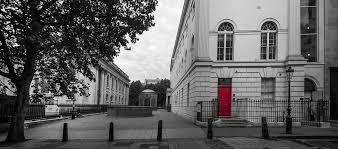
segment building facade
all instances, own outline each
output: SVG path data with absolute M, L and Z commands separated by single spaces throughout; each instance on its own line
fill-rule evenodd
M 286 100 L 288 96 L 288 82 L 286 76 L 286 71 L 290 66 L 294 71 L 291 81 L 291 101 L 303 100 L 326 100 L 325 74 L 325 53 L 327 49 L 325 39 L 325 24 L 328 3 L 335 3 L 335 11 L 337 5 L 335 1 L 326 2 L 322 0 L 185 0 L 170 65 L 172 96 L 171 102 L 172 111 L 188 119 L 194 119 L 194 109 L 198 101 L 210 101 L 216 98 L 223 101 L 222 105 L 226 110 L 223 116 L 232 116 L 232 102 L 240 99 L 270 101 Z M 332 23 L 332 29 L 336 29 L 336 25 Z M 330 50 L 335 51 L 336 47 Z M 332 36 L 337 35 L 332 32 Z
M 129 101 L 129 76 L 120 69 L 117 65 L 101 60 L 99 63 L 100 67 L 91 67 L 91 71 L 94 73 L 96 81 L 91 81 L 86 77 L 81 74 L 76 74 L 76 77 L 81 80 L 82 78 L 86 84 L 89 84 L 89 88 L 86 96 L 81 96 L 78 94 L 74 95 L 75 104 L 88 104 L 92 105 L 94 104 L 124 105 L 128 105 Z M 58 104 L 72 104 L 74 99 L 70 99 L 65 95 L 55 95 L 49 91 L 48 87 L 52 84 L 49 84 L 47 79 L 40 77 L 35 77 L 32 82 L 32 86 L 30 90 L 30 95 L 33 95 L 34 89 L 37 88 L 40 93 L 55 100 L 51 103 Z M 11 87 L 8 83 L 8 79 L 4 77 L 0 76 L 1 86 L 7 86 L 1 93 L 10 96 L 15 96 L 15 88 L 11 88 Z M 34 85 L 40 82 L 38 86 Z
M 326 0 L 325 3 L 325 97 L 330 100 L 330 118 L 333 120 L 338 120 L 338 43 L 338 8 L 338 1 L 334 0 Z

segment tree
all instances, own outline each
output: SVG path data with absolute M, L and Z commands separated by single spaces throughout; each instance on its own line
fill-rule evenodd
M 139 95 L 142 91 L 143 90 L 143 86 L 141 82 L 139 80 L 137 81 L 133 81 L 131 84 L 129 90 L 130 88 L 129 93 L 129 105 L 136 106 L 138 105 L 138 101 Z
M 141 34 L 154 24 L 154 18 L 153 13 L 157 4 L 157 0 L 1 0 L 0 5 L 0 62 L 1 66 L 5 66 L 4 71 L 0 71 L 0 75 L 9 78 L 16 88 L 16 92 L 15 109 L 12 118 L 6 142 L 17 142 L 25 140 L 24 131 L 24 113 L 29 100 L 29 93 L 31 81 L 35 75 L 42 76 L 49 76 L 53 83 L 59 83 L 63 94 L 72 95 L 68 92 L 83 93 L 87 87 L 82 80 L 78 80 L 74 75 L 80 73 L 92 80 L 94 80 L 93 74 L 90 70 L 90 66 L 94 67 L 98 66 L 98 61 L 102 59 L 112 62 L 115 56 L 117 56 L 121 48 L 129 49 L 128 43 L 134 43 L 138 40 L 137 35 Z

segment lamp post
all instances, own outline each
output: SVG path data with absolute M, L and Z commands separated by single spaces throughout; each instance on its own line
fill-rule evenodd
M 292 125 L 291 108 L 291 81 L 294 71 L 295 70 L 291 68 L 291 67 L 290 65 L 286 71 L 286 73 L 287 77 L 286 75 L 288 82 L 288 105 L 287 109 L 286 124 L 286 134 L 292 134 Z

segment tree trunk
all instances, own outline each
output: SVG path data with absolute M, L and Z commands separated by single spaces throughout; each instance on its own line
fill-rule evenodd
M 22 142 L 26 140 L 24 133 L 24 124 L 26 107 L 27 107 L 29 100 L 29 91 L 31 79 L 25 79 L 25 80 L 18 83 L 15 83 L 15 85 L 17 89 L 17 94 L 15 102 L 15 109 L 13 113 L 12 114 L 10 125 L 7 138 L 6 137 L 6 142 Z

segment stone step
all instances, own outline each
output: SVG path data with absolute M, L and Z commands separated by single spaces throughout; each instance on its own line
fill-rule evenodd
M 252 126 L 248 121 L 243 119 L 230 117 L 231 118 L 221 118 L 216 121 L 215 122 L 216 127 L 248 127 Z

